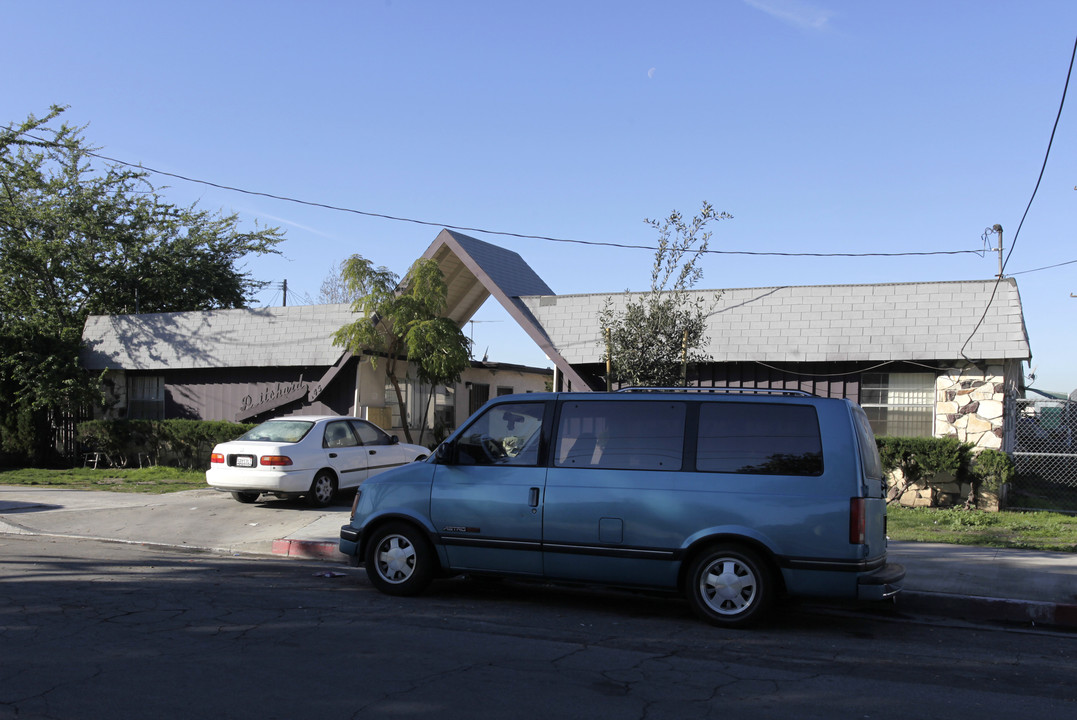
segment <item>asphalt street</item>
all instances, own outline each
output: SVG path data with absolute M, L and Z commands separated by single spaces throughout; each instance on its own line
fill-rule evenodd
M 420 597 L 398 598 L 379 593 L 360 570 L 315 559 L 180 551 L 170 547 L 41 536 L 0 534 L 0 720 L 122 720 L 128 718 L 183 718 L 483 720 L 753 718 L 780 720 L 837 718 L 981 720 L 986 717 L 1071 718 L 1077 702 L 1077 637 L 1068 633 L 915 620 L 881 612 L 821 612 L 795 605 L 750 631 L 714 628 L 697 621 L 687 604 L 661 596 L 508 581 L 492 583 L 459 578 L 436 583 Z
M 300 501 L 269 500 L 252 505 L 237 503 L 227 494 L 208 489 L 154 495 L 0 486 L 0 533 L 106 540 L 230 554 L 308 557 L 343 564 L 344 558 L 336 548 L 340 527 L 348 521 L 349 506 L 343 504 L 312 510 Z M 898 601 L 902 610 L 965 619 L 1077 628 L 1077 553 L 1053 553 L 921 543 L 891 543 L 890 560 L 906 566 L 905 589 Z

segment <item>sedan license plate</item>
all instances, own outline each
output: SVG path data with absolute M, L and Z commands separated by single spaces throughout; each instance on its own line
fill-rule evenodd
M 254 456 L 248 455 L 237 455 L 235 458 L 235 467 L 254 467 L 255 461 Z

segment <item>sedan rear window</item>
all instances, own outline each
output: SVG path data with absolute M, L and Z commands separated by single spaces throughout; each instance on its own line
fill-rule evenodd
M 236 440 L 243 441 L 253 441 L 291 443 L 300 442 L 315 424 L 309 421 L 275 420 L 260 424 Z

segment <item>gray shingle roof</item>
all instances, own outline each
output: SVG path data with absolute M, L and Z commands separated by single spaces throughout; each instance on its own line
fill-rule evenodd
M 332 344 L 332 333 L 355 318 L 349 304 L 335 304 L 117 316 L 89 316 L 83 334 L 84 347 L 80 357 L 81 366 L 91 370 L 112 369 L 148 370 L 206 368 L 295 366 L 331 366 L 341 357 L 344 348 Z
M 996 284 L 993 280 L 871 285 L 792 286 L 703 291 L 699 293 L 712 298 L 715 292 L 723 293 L 709 317 L 707 354 L 715 361 L 817 362 L 960 359 L 963 345 L 984 312 Z M 601 362 L 599 314 L 609 297 L 617 308 L 625 303 L 624 293 L 557 296 L 534 296 L 522 298 L 562 356 L 572 364 Z M 986 318 L 963 352 L 971 359 L 995 360 L 1031 358 L 1016 281 L 1007 279 L 1000 283 Z

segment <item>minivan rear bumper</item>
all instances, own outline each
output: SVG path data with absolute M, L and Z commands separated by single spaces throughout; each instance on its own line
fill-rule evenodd
M 894 563 L 887 563 L 875 571 L 858 577 L 858 600 L 883 600 L 897 595 L 902 589 L 902 582 L 905 576 L 905 570 L 902 565 Z

